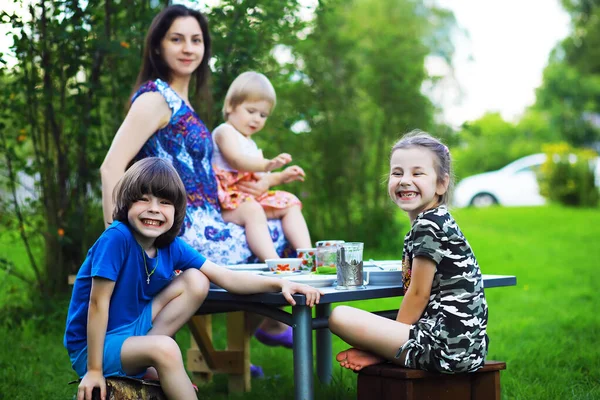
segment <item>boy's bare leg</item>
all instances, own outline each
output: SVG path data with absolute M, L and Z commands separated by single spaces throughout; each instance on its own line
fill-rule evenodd
M 197 399 L 195 390 L 190 380 L 184 367 L 182 355 L 177 343 L 169 336 L 159 335 L 151 335 L 149 336 L 133 336 L 124 341 L 121 351 L 121 360 L 124 371 L 129 374 L 134 374 L 139 372 L 139 370 L 149 365 L 155 366 L 160 377 L 161 383 L 161 387 L 168 399 L 187 400 Z
M 187 322 L 200 306 L 206 297 L 210 283 L 206 276 L 196 269 L 191 269 L 185 271 L 157 295 L 153 300 L 152 311 L 153 327 L 148 333 L 148 335 L 161 335 L 172 336 Z M 146 373 L 143 378 L 149 380 L 159 380 L 157 369 L 153 366 L 148 368 Z
M 227 222 L 231 222 L 245 227 L 246 233 L 246 238 L 250 249 L 262 262 L 266 259 L 279 258 L 274 246 L 267 223 L 267 217 L 263 209 L 258 202 L 252 200 L 241 203 L 235 210 L 222 210 L 223 219 Z
M 273 219 L 281 219 L 284 233 L 286 237 L 294 249 L 303 248 L 308 248 L 312 247 L 312 244 L 309 231 L 305 220 L 303 216 L 299 205 L 294 205 L 294 206 L 284 209 L 265 208 L 265 212 L 268 218 Z
M 188 269 L 178 276 L 153 299 L 152 312 L 153 326 L 147 335 L 160 335 L 173 336 L 195 313 L 203 302 L 207 295 L 210 285 L 209 279 L 198 269 Z
M 329 327 L 332 332 L 348 343 L 354 348 L 339 353 L 336 358 L 342 366 L 357 371 L 366 366 L 386 360 L 401 364 L 400 360 L 394 358 L 399 349 L 409 338 L 410 326 L 400 322 L 381 317 L 366 311 L 346 306 L 338 306 L 333 310 L 329 320 Z

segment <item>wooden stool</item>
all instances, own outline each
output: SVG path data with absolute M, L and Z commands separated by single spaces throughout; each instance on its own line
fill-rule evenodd
M 506 369 L 506 363 L 499 361 L 486 361 L 484 367 L 473 373 L 453 374 L 432 373 L 420 370 L 405 368 L 389 363 L 370 366 L 361 370 L 358 375 L 357 400 L 363 400 L 377 399 L 382 400 L 424 400 L 428 399 L 435 400 L 439 399 L 452 400 L 500 400 L 500 370 Z

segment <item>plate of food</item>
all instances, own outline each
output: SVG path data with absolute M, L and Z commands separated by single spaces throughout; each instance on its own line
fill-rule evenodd
M 246 264 L 230 265 L 226 265 L 225 267 L 232 270 L 243 271 L 268 271 L 268 267 L 266 263 L 258 263 L 254 264 Z
M 336 280 L 336 275 L 307 274 L 293 274 L 291 275 L 283 276 L 282 279 L 287 279 L 294 282 L 306 284 L 315 287 L 325 287 L 332 286 Z
M 305 274 L 303 272 L 299 271 L 265 271 L 259 273 L 262 274 L 260 275 L 273 277 L 280 278 L 288 276 L 293 276 Z

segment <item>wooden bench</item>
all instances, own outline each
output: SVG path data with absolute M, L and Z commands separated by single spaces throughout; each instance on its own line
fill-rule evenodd
M 382 400 L 435 400 L 439 399 L 452 400 L 500 400 L 500 370 L 506 369 L 506 363 L 499 361 L 486 361 L 484 367 L 473 373 L 453 374 L 432 373 L 420 370 L 405 368 L 389 363 L 376 365 L 364 368 L 358 373 L 357 400 L 363 400 L 377 399 Z
M 228 392 L 247 392 L 251 390 L 250 358 L 250 340 L 253 334 L 249 329 L 248 313 L 240 312 L 227 312 L 227 348 L 223 350 L 216 350 L 213 345 L 212 338 L 212 315 L 193 315 L 188 324 L 191 335 L 191 345 L 187 353 L 187 369 L 192 375 L 192 379 L 195 383 L 200 384 L 211 380 L 213 373 L 223 373 L 228 374 Z

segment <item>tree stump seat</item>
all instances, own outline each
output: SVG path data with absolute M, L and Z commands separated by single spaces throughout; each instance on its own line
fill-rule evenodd
M 111 377 L 106 378 L 107 390 L 106 400 L 167 400 L 167 399 L 163 392 L 159 383 L 155 381 L 149 381 L 126 377 Z M 95 388 L 92 394 L 92 400 L 100 400 L 100 390 Z M 70 383 L 79 383 L 79 381 L 74 381 Z
M 504 361 L 485 361 L 485 366 L 473 373 L 453 374 L 432 373 L 420 370 L 405 368 L 389 363 L 374 365 L 365 368 L 358 372 L 357 395 L 357 400 L 369 400 L 373 399 L 384 400 L 435 400 L 439 399 L 452 400 L 500 400 L 500 370 L 507 369 Z

